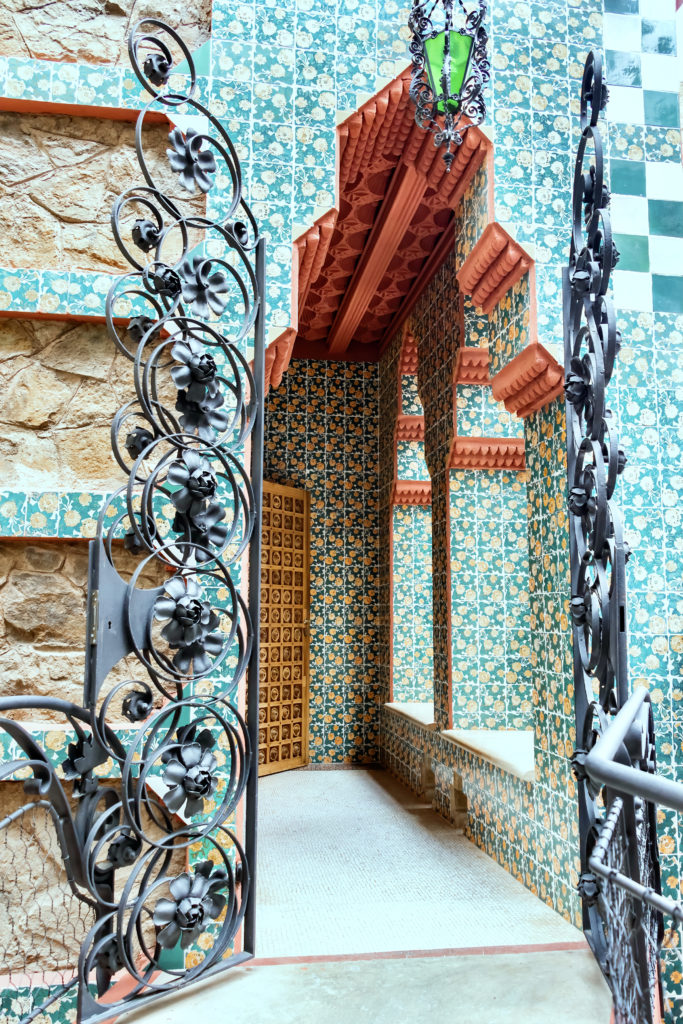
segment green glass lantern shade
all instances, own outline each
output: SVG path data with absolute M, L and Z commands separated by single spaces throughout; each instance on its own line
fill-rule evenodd
M 436 105 L 437 111 L 442 114 L 447 110 L 455 115 L 460 107 L 459 97 L 468 73 L 474 38 L 451 30 L 448 34 L 450 38 L 450 84 L 449 93 L 452 99 L 440 100 Z M 436 98 L 442 94 L 442 76 L 445 56 L 447 32 L 443 31 L 424 41 L 425 61 L 431 88 Z

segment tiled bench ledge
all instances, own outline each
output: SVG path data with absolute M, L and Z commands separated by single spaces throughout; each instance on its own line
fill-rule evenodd
M 384 705 L 388 710 L 399 714 L 431 730 L 436 730 L 436 725 L 434 721 L 434 707 L 433 702 L 391 702 Z
M 515 776 L 526 782 L 533 782 L 535 778 L 534 765 L 534 730 L 509 730 L 454 729 L 442 731 L 441 736 L 453 743 L 468 750 L 506 772 Z

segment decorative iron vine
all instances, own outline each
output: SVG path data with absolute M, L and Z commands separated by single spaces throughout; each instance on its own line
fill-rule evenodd
M 656 803 L 683 811 L 683 785 L 656 776 L 653 714 L 648 693 L 643 687 L 629 697 L 627 630 L 626 565 L 629 555 L 622 512 L 615 500 L 615 487 L 627 461 L 607 395 L 620 345 L 614 307 L 607 288 L 619 255 L 612 238 L 602 136 L 597 123 L 608 99 L 600 53 L 590 53 L 586 61 L 581 88 L 581 133 L 573 181 L 573 224 L 569 263 L 563 279 L 572 621 L 577 745 L 572 761 L 578 785 L 581 871 L 578 888 L 582 899 L 584 932 L 612 990 L 616 1024 L 651 1024 L 656 1018 L 656 1005 L 660 997 L 658 956 L 663 934 L 662 913 L 669 914 L 674 925 L 683 921 L 683 906 L 661 895 L 656 826 Z
M 71 889 L 92 911 L 92 926 L 81 948 L 78 970 L 78 1021 L 95 1022 L 248 958 L 253 952 L 253 879 L 255 824 L 261 477 L 263 433 L 263 317 L 264 243 L 242 195 L 241 171 L 235 147 L 220 123 L 199 100 L 196 70 L 186 45 L 173 29 L 157 19 L 144 19 L 129 34 L 129 52 L 135 74 L 152 97 L 136 119 L 136 152 L 145 184 L 128 189 L 114 202 L 112 226 L 117 245 L 133 269 L 115 280 L 107 298 L 106 317 L 110 337 L 133 365 L 135 397 L 115 415 L 111 435 L 114 455 L 129 481 L 104 504 L 90 549 L 84 699 L 81 707 L 56 698 L 9 698 L 0 701 L 0 727 L 12 738 L 18 756 L 0 766 L 0 780 L 31 774 L 23 788 L 49 804 Z M 61 713 L 75 735 L 60 770 L 11 711 Z M 146 157 L 147 124 L 161 113 L 180 125 L 170 130 L 164 188 Z M 182 208 L 186 197 L 216 189 L 223 213 L 219 221 Z M 245 841 L 236 834 L 236 811 L 246 789 Z M 122 658 L 136 657 L 141 678 L 126 678 Z M 120 560 L 124 547 L 138 562 L 126 580 Z M 246 720 L 237 690 L 247 676 Z M 23 1019 L 30 1020 L 59 997 L 61 990 Z M 62 781 L 73 780 L 74 811 Z M 243 924 L 242 952 L 231 952 Z M 244 352 L 253 339 L 253 372 Z M 242 460 L 251 445 L 251 477 Z M 183 58 L 188 78 L 173 73 Z

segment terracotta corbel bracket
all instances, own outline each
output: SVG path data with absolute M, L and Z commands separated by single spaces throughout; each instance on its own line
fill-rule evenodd
M 471 295 L 473 303 L 488 315 L 504 296 L 525 273 L 531 272 L 530 289 L 534 290 L 532 258 L 516 243 L 502 226 L 494 222 L 489 224 L 456 275 L 463 293 Z M 522 418 L 527 417 L 559 396 L 563 388 L 563 370 L 551 354 L 539 342 L 532 342 L 491 379 L 493 398 L 504 403 L 506 409 Z M 535 296 L 532 296 L 532 327 L 535 326 Z M 458 377 L 458 383 L 465 381 Z
M 538 342 L 533 342 L 514 357 L 492 380 L 492 392 L 495 399 L 502 402 L 507 410 L 516 414 L 521 418 L 527 417 L 558 397 L 563 393 L 563 370 L 550 353 Z
M 459 384 L 482 385 L 490 385 L 491 381 L 489 377 L 489 353 L 487 348 L 461 347 L 458 352 L 454 376 L 454 383 Z
M 500 224 L 493 222 L 487 225 L 480 238 L 474 246 L 456 275 L 461 289 L 465 294 L 471 295 L 473 303 L 488 314 L 513 285 L 529 270 L 533 262 L 531 258 Z

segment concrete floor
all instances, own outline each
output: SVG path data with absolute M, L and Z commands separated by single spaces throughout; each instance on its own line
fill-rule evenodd
M 611 1000 L 590 952 L 567 951 L 501 955 L 367 960 L 235 968 L 223 977 L 169 998 L 145 1012 L 140 1010 L 126 1017 L 126 1024 L 184 1024 L 196 1020 L 257 1024 L 577 1024 L 610 1024 Z
M 294 771 L 261 779 L 259 797 L 259 846 L 257 888 L 257 960 L 126 1017 L 126 1024 L 185 1024 L 196 1019 L 273 1024 L 571 1024 L 610 1024 L 611 1001 L 608 989 L 579 933 L 383 771 Z

